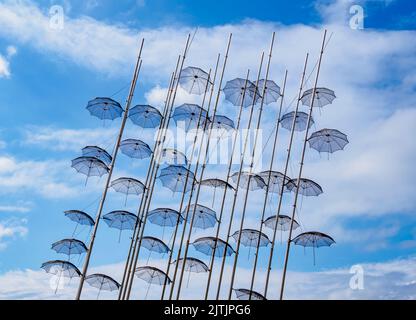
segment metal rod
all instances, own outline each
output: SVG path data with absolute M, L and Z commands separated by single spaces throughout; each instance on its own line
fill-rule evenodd
M 298 93 L 297 102 L 294 113 L 291 130 L 284 170 L 283 174 L 284 176 L 284 182 L 286 178 L 289 166 L 290 159 L 293 142 L 296 122 L 299 107 L 304 84 L 305 77 L 308 61 L 309 54 L 307 54 L 305 60 Z M 266 279 L 264 293 L 264 297 L 268 298 L 267 297 L 268 287 L 269 286 L 270 274 L 272 267 L 272 263 L 277 232 L 278 218 L 280 214 L 282 204 L 285 185 L 283 182 L 279 193 L 279 198 L 277 211 L 276 216 L 276 223 L 274 227 L 270 250 L 267 272 L 266 273 Z M 280 126 L 280 120 L 278 124 Z
M 109 171 L 99 206 L 97 214 L 95 219 L 95 223 L 91 238 L 86 255 L 82 273 L 80 277 L 80 281 L 77 292 L 76 296 L 76 300 L 80 300 L 81 295 L 85 279 L 87 273 L 96 235 L 101 217 L 108 190 L 116 160 L 119 148 L 120 143 L 123 135 L 126 122 L 128 115 L 129 110 L 135 90 L 138 77 L 140 72 L 142 60 L 141 61 L 141 56 L 144 43 L 144 39 L 142 39 L 134 71 L 133 77 L 130 88 L 129 95 L 127 99 L 123 117 L 116 143 L 113 153 L 111 162 L 109 166 Z
M 291 240 L 293 228 L 293 224 L 296 211 L 297 203 L 299 192 L 299 187 L 302 175 L 307 143 L 309 131 L 309 127 L 311 123 L 313 108 L 316 96 L 316 90 L 319 78 L 322 60 L 326 38 L 327 30 L 325 30 L 324 33 L 322 44 L 316 75 L 309 111 L 307 126 L 305 131 L 305 135 L 300 165 L 295 194 L 291 219 L 291 223 L 289 231 L 288 239 L 285 256 L 281 287 L 280 294 L 280 300 L 283 299 L 287 268 L 290 249 Z
M 269 192 L 270 188 L 270 184 L 271 174 L 273 170 L 274 161 L 275 157 L 276 149 L 278 142 L 279 126 L 285 94 L 287 77 L 288 71 L 286 70 L 283 82 L 283 84 L 280 104 L 275 123 L 276 127 L 273 146 L 270 162 L 268 177 L 266 185 L 266 189 L 264 201 L 260 223 L 260 227 L 259 231 L 261 236 L 263 229 L 263 224 L 265 217 L 266 210 Z M 256 247 L 255 259 L 254 260 L 252 275 L 250 287 L 250 292 L 254 291 L 253 290 L 257 268 L 257 266 L 260 244 L 260 235 Z M 285 181 L 285 175 L 283 178 L 282 185 Z M 251 300 L 251 295 L 250 293 L 249 300 Z

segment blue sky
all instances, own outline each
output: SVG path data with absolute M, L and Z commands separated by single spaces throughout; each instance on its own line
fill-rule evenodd
M 324 188 L 324 197 L 303 200 L 301 216 L 306 229 L 318 229 L 333 235 L 337 242 L 335 246 L 318 250 L 317 265 L 313 266 L 310 249 L 305 256 L 301 248 L 293 248 L 290 269 L 312 277 L 314 273 L 348 269 L 355 264 L 367 265 L 370 271 L 380 264 L 403 260 L 414 266 L 414 251 L 416 247 L 415 186 L 416 171 L 413 166 L 416 154 L 411 137 L 416 120 L 415 5 L 409 0 L 371 1 L 358 2 L 365 10 L 364 30 L 351 30 L 348 25 L 350 1 L 346 0 L 332 1 L 259 1 L 254 5 L 248 1 L 203 1 L 128 0 L 122 3 L 114 1 L 0 1 L 0 110 L 2 117 L 0 132 L 0 219 L 0 282 L 8 283 L 11 273 L 21 271 L 20 279 L 25 279 L 30 271 L 37 272 L 42 262 L 59 257 L 50 250 L 51 243 L 72 234 L 74 225 L 63 216 L 64 209 L 84 209 L 93 216 L 103 180 L 94 179 L 84 188 L 83 179 L 70 168 L 70 160 L 78 156 L 84 143 L 111 147 L 119 121 L 103 124 L 89 115 L 85 108 L 87 101 L 97 96 L 110 96 L 120 91 L 114 98 L 123 103 L 125 99 L 139 39 L 143 35 L 146 39 L 142 73 L 134 102 L 155 104 L 159 108 L 177 55 L 181 50 L 187 34 L 199 26 L 188 64 L 198 64 L 206 70 L 214 65 L 216 54 L 223 52 L 228 31 L 234 31 L 235 40 L 225 80 L 238 76 L 243 77 L 248 67 L 255 72 L 261 50 L 267 50 L 272 30 L 277 32 L 278 45 L 272 70 L 272 78 L 280 85 L 284 68 L 289 70 L 289 96 L 295 95 L 303 58 L 307 50 L 316 59 L 323 26 L 333 33 L 322 71 L 321 84 L 333 88 L 339 96 L 334 107 L 317 116 L 319 127 L 331 126 L 347 133 L 351 142 L 345 151 L 331 157 L 329 161 L 308 151 L 305 174 L 317 180 Z M 92 261 L 93 266 L 115 265 L 125 257 L 128 235 L 124 234 L 122 244 L 117 243 L 117 232 L 101 224 Z M 120 155 L 119 171 L 114 175 L 129 174 L 144 180 L 147 162 L 134 162 Z M 62 5 L 65 12 L 65 26 L 61 33 L 47 29 L 48 11 L 51 5 Z M 52 293 L 45 279 L 39 275 L 37 287 L 22 286 L 21 295 L 31 292 L 35 297 L 47 297 Z M 142 137 L 151 144 L 151 132 L 141 132 L 129 122 L 126 137 Z M 267 111 L 264 123 L 265 136 L 269 136 L 276 105 Z M 119 208 L 124 197 L 112 194 L 105 212 Z M 236 110 L 222 100 L 223 113 L 236 120 Z M 157 205 L 172 205 L 179 199 L 170 197 L 157 201 Z M 250 224 L 255 222 L 256 201 L 252 201 Z M 250 267 L 244 252 L 240 258 L 242 268 Z M 131 197 L 128 208 L 133 211 L 139 201 Z M 282 170 L 283 156 L 279 156 L 275 170 Z M 190 99 L 200 99 L 182 94 L 178 100 L 186 102 Z M 377 298 L 376 291 L 369 290 L 366 297 Z M 287 136 L 284 132 L 280 149 L 284 150 Z M 295 153 L 292 165 L 296 169 L 299 153 Z M 7 285 L 2 297 L 17 297 L 7 293 Z M 87 240 L 87 231 L 79 235 L 82 240 Z M 347 298 L 361 298 L 352 294 Z M 165 190 L 159 184 L 159 193 Z

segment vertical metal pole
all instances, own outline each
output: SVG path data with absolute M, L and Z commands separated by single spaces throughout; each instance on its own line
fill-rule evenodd
M 278 139 L 279 127 L 279 123 L 281 116 L 284 99 L 286 86 L 287 76 L 287 70 L 286 70 L 283 83 L 281 98 L 280 104 L 275 123 L 276 127 L 272 152 L 269 169 L 268 177 L 266 185 L 266 189 L 264 201 L 260 223 L 260 227 L 259 232 L 262 233 L 263 227 L 268 198 L 270 187 L 270 183 L 271 175 L 273 168 L 276 150 Z M 253 290 L 257 268 L 258 257 L 260 245 L 260 235 L 256 247 L 255 260 L 254 260 L 252 276 L 250 288 L 250 292 Z M 285 175 L 282 182 L 283 185 L 285 182 Z M 251 293 L 248 299 L 251 300 Z
M 109 167 L 109 171 L 102 196 L 99 206 L 97 214 L 95 219 L 95 223 L 85 260 L 82 273 L 80 277 L 80 281 L 77 292 L 76 296 L 76 300 L 80 299 L 83 287 L 91 256 L 99 223 L 106 198 L 109 185 L 111 181 L 112 175 L 116 160 L 120 143 L 122 138 L 129 110 L 135 90 L 137 81 L 141 66 L 141 56 L 144 43 L 144 39 L 143 39 L 140 47 L 130 88 L 129 95 L 127 99 L 123 117 L 116 143 L 113 153 L 111 162 Z
M 299 170 L 295 195 L 291 219 L 291 225 L 290 227 L 285 257 L 281 287 L 280 296 L 280 300 L 283 299 L 286 276 L 288 261 L 290 250 L 291 240 L 293 228 L 293 224 L 297 206 L 297 202 L 299 193 L 299 185 L 301 180 L 303 169 L 305 155 L 307 143 L 309 132 L 309 127 L 311 123 L 313 108 L 316 96 L 316 90 L 319 78 L 322 59 L 325 45 L 327 30 L 325 30 L 323 38 L 316 76 L 311 101 L 309 112 L 307 125 L 306 129 L 305 134 L 301 159 Z

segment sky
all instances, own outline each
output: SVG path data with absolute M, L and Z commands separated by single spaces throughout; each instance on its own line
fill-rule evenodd
M 207 70 L 214 69 L 218 52 L 223 56 L 229 32 L 234 34 L 224 81 L 239 77 L 244 78 L 248 68 L 254 81 L 262 51 L 268 52 L 272 33 L 276 31 L 276 42 L 269 77 L 281 86 L 284 70 L 288 70 L 287 96 L 283 105 L 285 113 L 293 110 L 305 55 L 310 52 L 307 87 L 313 86 L 314 65 L 318 56 L 323 30 L 328 28 L 329 40 L 323 60 L 319 84 L 334 90 L 337 97 L 333 104 L 314 114 L 314 129 L 335 128 L 347 134 L 350 142 L 344 151 L 335 153 L 328 158 L 307 148 L 304 176 L 318 182 L 325 192 L 318 197 L 302 198 L 298 218 L 304 231 L 315 230 L 330 234 L 337 242 L 329 248 L 318 248 L 314 266 L 312 251 L 295 246 L 291 250 L 286 297 L 293 299 L 415 299 L 416 197 L 416 182 L 414 131 L 416 124 L 416 67 L 415 6 L 412 0 L 358 1 L 247 1 L 204 1 L 131 0 L 127 1 L 57 1 L 1 0 L 0 5 L 0 110 L 2 115 L 0 130 L 0 299 L 73 299 L 77 280 L 64 284 L 55 296 L 52 278 L 39 268 L 44 261 L 62 258 L 50 249 L 51 243 L 73 235 L 75 225 L 62 214 L 64 210 L 79 209 L 94 215 L 105 179 L 90 178 L 89 184 L 70 167 L 70 160 L 80 155 L 81 148 L 87 145 L 99 145 L 111 151 L 121 121 L 103 122 L 90 116 L 85 107 L 88 101 L 98 96 L 110 96 L 123 104 L 126 99 L 140 40 L 145 37 L 143 64 L 133 104 L 147 103 L 161 109 L 171 73 L 189 32 L 195 35 L 186 64 Z M 92 271 L 106 272 L 120 282 L 129 240 L 127 231 L 118 244 L 118 232 L 101 223 L 91 261 Z M 148 163 L 120 155 L 115 173 L 116 177 L 128 175 L 144 180 Z M 270 157 L 270 136 L 278 107 L 277 103 L 266 106 L 262 122 L 263 166 Z M 252 191 L 244 227 L 258 228 L 264 191 Z M 104 212 L 118 209 L 137 210 L 139 199 L 131 196 L 125 208 L 123 195 L 110 192 Z M 236 284 L 244 287 L 253 263 L 253 254 L 243 247 Z M 276 298 L 280 281 L 284 244 L 278 242 L 270 296 Z M 156 197 L 152 206 L 178 207 L 179 195 L 173 195 L 158 182 L 155 191 L 166 196 Z M 125 138 L 139 138 L 152 145 L 153 131 L 141 130 L 128 121 Z M 278 145 L 275 169 L 282 172 L 289 133 L 282 130 Z M 184 298 L 201 295 L 206 279 L 205 275 L 193 275 L 192 284 L 184 292 Z M 296 175 L 300 157 L 302 134 L 297 134 L 288 176 Z M 363 28 L 351 28 L 351 6 L 359 4 L 364 14 Z M 219 110 L 235 121 L 238 110 L 221 96 Z M 262 249 L 259 259 L 260 269 L 256 289 L 262 291 L 267 250 Z M 201 97 L 187 94 L 180 89 L 175 103 L 201 103 Z M 50 24 L 55 16 L 49 11 L 59 5 L 64 15 L 62 29 Z M 363 271 L 364 285 L 360 290 L 349 284 L 356 268 Z M 206 177 L 225 176 L 226 166 L 208 166 Z M 137 279 L 135 283 L 135 298 L 143 298 L 144 283 Z M 89 230 L 79 229 L 76 234 L 80 240 L 87 241 Z M 160 256 L 154 255 L 150 263 L 166 269 Z M 239 200 L 233 230 L 237 229 L 242 206 Z M 213 195 L 205 193 L 201 201 L 208 206 Z M 95 299 L 96 292 L 87 287 L 85 297 Z M 284 199 L 284 209 L 288 214 L 292 198 Z M 213 229 L 195 233 L 194 237 L 213 234 Z M 191 249 L 192 255 L 207 262 L 207 258 Z M 73 256 L 71 261 L 81 267 L 83 260 Z M 160 288 L 154 287 L 149 297 L 157 297 Z M 102 298 L 115 298 L 114 293 L 103 293 Z M 160 232 L 158 228 L 149 227 L 149 234 Z M 267 215 L 273 214 L 273 203 L 267 209 Z M 247 122 L 247 112 L 242 121 Z

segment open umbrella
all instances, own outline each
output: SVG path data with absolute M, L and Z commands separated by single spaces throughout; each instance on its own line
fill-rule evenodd
M 88 157 L 93 157 L 98 159 L 104 162 L 107 166 L 111 164 L 112 158 L 112 156 L 105 150 L 97 146 L 87 146 L 82 149 L 82 155 Z
M 141 241 L 141 245 L 148 250 L 149 250 L 149 255 L 147 260 L 147 264 L 148 263 L 152 252 L 156 252 L 162 254 L 168 253 L 170 249 L 168 247 L 163 241 L 157 238 L 149 236 L 144 236 Z
M 113 120 L 120 117 L 124 111 L 120 104 L 116 101 L 110 98 L 102 97 L 98 97 L 88 102 L 86 109 L 90 112 L 91 115 L 96 117 L 102 120 Z
M 324 152 L 331 153 L 341 150 L 343 150 L 345 146 L 349 143 L 347 136 L 339 131 L 335 129 L 323 129 L 313 133 L 308 140 L 310 147 L 320 152 Z
M 319 87 L 315 89 L 317 90 L 316 91 L 314 103 L 314 107 L 323 107 L 329 104 L 332 104 L 333 101 L 336 97 L 334 91 L 327 88 Z M 303 94 L 301 98 L 302 104 L 311 107 L 313 93 L 313 89 L 307 89 Z
M 82 241 L 75 239 L 63 239 L 52 244 L 51 249 L 58 253 L 65 254 L 69 256 L 69 257 L 74 254 L 81 254 L 87 252 L 88 250 L 86 246 Z
M 246 289 L 234 289 L 234 291 L 236 294 L 237 299 L 242 300 L 267 300 L 264 296 L 257 292 Z
M 197 273 L 203 273 L 208 272 L 209 268 L 204 262 L 196 258 L 191 257 L 187 257 L 185 260 L 185 271 L 189 271 L 187 282 L 187 288 L 189 285 L 190 278 L 192 272 Z M 177 261 L 179 262 L 175 261 L 173 262 L 174 264 L 179 263 L 179 268 L 182 268 L 184 264 L 184 260 L 185 259 L 181 258 Z
M 68 211 L 64 211 L 65 216 L 69 218 L 72 221 L 76 223 L 75 230 L 74 228 L 73 235 L 73 237 L 79 225 L 87 226 L 92 227 L 95 223 L 94 219 L 89 215 L 86 213 L 82 211 L 76 210 L 66 210 Z
M 133 139 L 125 139 L 127 140 L 123 140 L 120 144 L 120 149 L 122 153 L 131 158 L 142 159 L 150 157 L 152 153 L 152 151 L 148 145 L 142 141 L 141 140 Z
M 226 242 L 219 238 L 211 237 L 203 237 L 194 241 L 192 244 L 196 250 L 206 255 L 211 256 L 215 247 L 215 256 L 218 257 L 223 257 L 224 255 L 229 256 L 233 254 L 235 252 L 233 248 Z
M 123 177 L 121 177 L 111 182 L 110 188 L 111 187 L 117 192 L 122 193 L 126 195 L 125 200 L 125 206 L 127 202 L 127 198 L 129 194 L 138 195 L 142 194 L 144 192 L 145 188 L 144 184 L 138 180 L 133 178 Z
M 190 94 L 195 94 L 199 95 L 203 94 L 208 87 L 211 83 L 209 78 L 209 74 L 200 68 L 196 67 L 187 67 L 182 70 L 179 81 L 180 86 Z
M 129 113 L 129 117 L 132 122 L 136 125 L 142 128 L 155 128 L 159 126 L 162 119 L 163 118 L 159 110 L 149 105 L 137 105 L 131 109 L 130 109 Z
M 247 79 L 237 78 L 232 80 L 228 81 L 223 89 L 225 95 L 225 99 L 230 102 L 235 106 L 239 106 L 248 107 L 252 105 L 254 100 L 254 105 L 261 97 L 257 88 L 255 84 L 250 81 L 245 81 Z
M 264 180 L 265 184 L 264 190 L 265 189 L 267 188 L 267 184 L 269 184 L 268 191 L 268 192 L 281 194 L 282 184 L 285 185 L 290 181 L 290 178 L 281 173 L 277 171 L 263 171 L 257 174 Z M 288 192 L 287 188 L 283 188 L 283 192 Z
M 136 224 L 138 219 L 136 215 L 127 211 L 120 210 L 116 210 L 104 215 L 102 219 L 103 219 L 110 228 L 115 228 L 120 230 L 119 233 L 119 241 L 120 243 L 121 233 L 124 230 L 134 230 Z
M 109 291 L 115 291 L 119 289 L 120 288 L 120 284 L 112 278 L 108 276 L 103 274 L 98 273 L 96 274 L 92 274 L 86 277 L 85 280 L 89 285 L 98 289 L 99 289 L 98 295 L 97 296 L 97 300 L 99 297 L 100 293 L 102 290 Z
M 214 206 L 215 200 L 216 190 L 217 188 L 224 189 L 226 188 L 233 189 L 235 188 L 227 182 L 223 180 L 215 178 L 208 178 L 210 179 L 205 179 L 200 182 L 201 186 L 204 186 L 214 188 L 214 191 L 212 203 L 212 207 Z
M 160 286 L 166 284 L 164 283 L 170 284 L 171 280 L 166 273 L 159 269 L 155 267 L 147 266 L 142 266 L 135 269 L 135 275 L 139 278 L 145 281 L 149 284 L 146 294 L 145 299 L 147 298 L 149 291 L 151 285 L 153 284 L 160 285 Z
M 41 267 L 43 269 L 48 273 L 52 274 L 59 277 L 57 281 L 57 285 L 55 291 L 55 295 L 58 289 L 61 278 L 62 277 L 64 277 L 72 279 L 74 277 L 78 277 L 82 274 L 81 273 L 77 267 L 73 264 L 71 262 L 60 260 L 54 260 L 43 263 Z
M 309 179 L 303 178 L 301 178 L 299 193 L 300 194 L 304 196 L 318 196 L 323 193 L 323 191 L 320 185 L 313 181 Z M 297 184 L 297 179 L 292 179 L 287 183 L 287 187 L 289 191 L 296 192 Z
M 331 237 L 330 236 L 320 232 L 313 231 L 311 232 L 307 232 L 300 234 L 297 236 L 292 240 L 291 241 L 297 245 L 299 245 L 305 247 L 313 247 L 314 264 L 315 266 L 315 248 L 317 248 L 325 246 L 330 246 L 335 243 L 335 240 Z
M 195 179 L 193 173 L 182 166 L 176 165 L 171 165 L 161 170 L 159 178 L 164 186 L 170 189 L 173 193 L 178 192 L 185 192 L 186 193 L 192 189 L 193 183 Z M 186 189 L 185 187 L 186 184 Z
M 274 215 L 269 217 L 264 221 L 265 226 L 273 230 L 280 230 L 281 240 L 282 243 L 283 237 L 282 238 L 283 231 L 288 231 L 290 228 L 292 219 L 289 216 L 285 215 L 279 215 L 277 220 L 276 216 L 277 217 L 278 216 Z M 300 227 L 299 223 L 295 220 L 293 222 L 293 230 L 294 230 Z M 277 222 L 277 227 L 276 225 Z
M 185 122 L 185 130 L 187 131 L 191 129 L 197 128 L 198 126 L 203 127 L 205 122 L 207 119 L 207 111 L 195 104 L 185 103 L 178 107 L 176 107 L 172 116 L 177 126 L 179 122 Z
M 306 130 L 307 125 L 308 121 L 308 114 L 304 112 L 297 112 L 296 114 L 295 127 L 295 131 L 299 131 L 300 132 Z M 282 116 L 281 120 L 280 118 L 280 123 L 282 127 L 290 131 L 292 130 L 293 120 L 295 113 L 294 111 L 291 112 L 286 114 Z M 313 121 L 312 117 L 309 125 L 309 129 L 314 123 L 314 119 Z
M 147 218 L 152 224 L 155 224 L 163 227 L 162 238 L 163 240 L 164 236 L 164 233 L 165 227 L 173 227 L 177 225 L 182 223 L 184 219 L 180 213 L 175 210 L 167 208 L 158 208 L 153 210 L 148 213 Z
M 163 149 L 161 154 L 160 163 L 164 163 L 170 165 L 187 165 L 188 162 L 186 156 L 181 152 L 175 149 L 170 148 L 167 148 Z
M 260 247 L 264 247 L 268 245 L 270 241 L 266 234 L 263 233 L 259 231 L 252 229 L 242 229 L 241 232 L 241 236 L 240 234 L 240 230 L 236 231 L 232 236 L 237 243 L 239 238 L 240 238 L 240 243 L 244 246 L 249 247 L 249 252 L 248 256 L 250 256 L 251 248 L 255 247 L 259 244 Z M 259 241 L 260 238 L 260 243 Z
M 79 157 L 73 160 L 72 159 L 72 164 L 71 166 L 78 172 L 85 175 L 86 176 L 86 180 L 85 185 L 86 185 L 90 176 L 96 176 L 100 177 L 108 173 L 109 169 L 106 164 L 102 161 L 94 157 L 88 157 L 82 156 L 84 157 Z
M 277 101 L 281 95 L 281 91 L 280 88 L 274 81 L 270 80 L 260 79 L 257 85 L 259 91 L 263 93 L 263 89 L 265 89 L 264 96 L 264 104 L 269 104 Z
M 252 191 L 262 189 L 266 186 L 265 182 L 262 177 L 256 174 L 247 172 L 246 171 L 242 171 L 240 177 L 239 186 L 245 189 L 247 189 L 248 186 L 251 192 Z M 232 181 L 233 180 L 234 184 L 237 184 L 238 180 L 239 172 L 235 172 L 231 177 Z M 250 180 L 250 184 L 249 186 L 249 182 Z
M 190 222 L 192 218 L 192 216 L 194 216 L 193 221 L 193 227 L 196 228 L 203 229 L 207 229 L 213 227 L 214 227 L 218 220 L 217 219 L 215 211 L 212 210 L 205 206 L 198 204 L 197 205 L 193 204 L 186 208 L 183 212 L 184 215 L 187 212 L 189 212 L 188 217 L 188 222 Z

